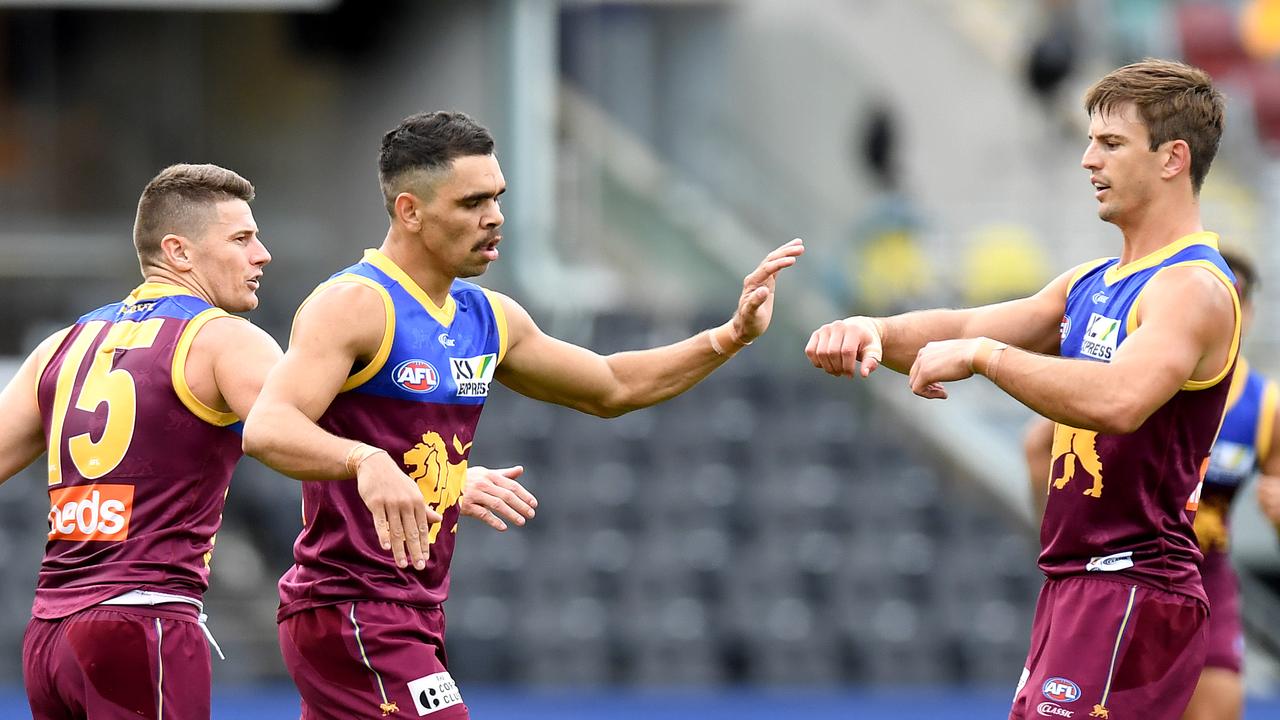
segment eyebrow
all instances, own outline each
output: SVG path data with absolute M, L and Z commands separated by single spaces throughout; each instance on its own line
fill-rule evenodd
M 1116 133 L 1105 132 L 1090 136 L 1092 140 L 1101 142 L 1112 141 L 1124 141 L 1128 139 L 1124 136 Z
M 506 188 L 505 186 L 495 194 L 485 191 L 480 191 L 463 196 L 457 200 L 460 203 L 466 203 L 489 198 L 495 198 L 500 196 L 506 192 Z

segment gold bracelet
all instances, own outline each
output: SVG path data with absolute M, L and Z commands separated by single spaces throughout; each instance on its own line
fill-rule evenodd
M 346 469 L 351 476 L 357 476 L 359 468 L 362 463 L 370 457 L 379 453 L 385 453 L 385 450 L 363 443 L 359 442 L 352 446 L 348 453 L 345 460 Z

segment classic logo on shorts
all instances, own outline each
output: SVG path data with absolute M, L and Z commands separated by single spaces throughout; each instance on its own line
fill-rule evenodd
M 1037 711 L 1040 715 L 1052 717 L 1057 717 L 1070 718 L 1074 715 L 1074 711 L 1066 709 L 1056 703 L 1047 701 L 1040 703 L 1037 707 Z
M 134 494 L 133 485 L 111 484 L 94 484 L 57 489 L 50 492 L 49 532 L 48 539 L 52 540 L 117 542 L 127 539 Z
M 1092 313 L 1081 345 L 1081 354 L 1094 358 L 1109 362 L 1114 354 L 1117 346 L 1120 324 L 1120 320 L 1104 316 L 1097 313 Z
M 1077 684 L 1065 677 L 1051 677 L 1043 683 L 1042 692 L 1047 699 L 1057 702 L 1073 702 L 1079 698 L 1081 693 Z
M 423 716 L 462 703 L 462 698 L 456 684 L 446 670 L 410 681 L 407 685 L 410 694 L 413 699 L 418 716 Z
M 440 377 L 435 367 L 425 360 L 417 359 L 412 359 L 403 362 L 396 366 L 393 372 L 393 380 L 399 386 L 411 392 L 426 394 L 439 387 Z
M 497 365 L 496 354 L 492 353 L 469 358 L 450 358 L 450 368 L 452 377 L 456 384 L 458 397 L 487 397 L 490 385 Z

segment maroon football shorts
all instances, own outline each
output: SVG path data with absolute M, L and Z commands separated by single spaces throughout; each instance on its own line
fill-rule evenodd
M 197 611 L 192 607 L 173 603 L 164 607 L 96 606 L 57 620 L 30 619 L 23 641 L 23 677 L 33 717 L 37 720 L 68 720 L 88 717 L 94 720 L 137 719 L 168 720 L 207 720 L 210 716 L 211 667 L 208 644 L 196 620 Z
M 1187 705 L 1205 662 L 1208 609 L 1197 599 L 1123 582 L 1123 578 L 1071 577 L 1046 581 L 1039 598 L 1032 630 L 1031 646 L 1009 716 L 1010 720 L 1061 718 L 1065 720 L 1178 720 Z
M 450 720 L 469 719 L 468 709 L 447 670 L 444 648 L 444 614 L 440 608 L 424 609 L 392 603 L 358 601 L 311 608 L 286 617 L 279 623 L 279 638 L 284 662 L 302 697 L 302 720 L 336 720 L 385 716 Z
M 1238 579 L 1227 554 L 1223 552 L 1210 552 L 1205 554 L 1201 570 L 1204 585 L 1210 604 L 1206 661 L 1206 667 L 1221 668 L 1238 674 L 1242 672 L 1244 641 Z

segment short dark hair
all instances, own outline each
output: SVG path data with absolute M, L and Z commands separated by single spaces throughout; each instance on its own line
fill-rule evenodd
M 493 154 L 495 143 L 489 131 L 463 112 L 438 111 L 411 115 L 383 135 L 379 155 L 379 180 L 388 213 L 393 215 L 395 197 L 402 191 L 405 179 L 411 173 L 417 171 L 431 172 L 446 169 L 458 157 Z
M 1193 192 L 1198 194 L 1218 149 L 1225 122 L 1225 97 L 1213 85 L 1211 77 L 1204 70 L 1179 62 L 1147 58 L 1108 73 L 1087 91 L 1084 102 L 1086 111 L 1091 115 L 1096 111 L 1105 113 L 1118 109 L 1122 104 L 1132 102 L 1149 133 L 1151 151 L 1155 151 L 1163 143 L 1178 139 L 1184 140 L 1189 146 L 1191 158 L 1190 176 Z
M 1237 292 L 1242 303 L 1249 301 L 1253 292 L 1259 284 L 1259 278 L 1256 265 L 1245 253 L 1232 249 L 1222 249 L 1220 253 L 1235 276 Z
M 134 244 L 143 267 L 154 264 L 159 256 L 161 240 L 168 234 L 192 235 L 212 216 L 212 206 L 219 202 L 236 199 L 248 202 L 253 200 L 255 193 L 253 184 L 233 171 L 211 164 L 175 164 L 164 169 L 146 185 L 139 200 L 134 228 Z

